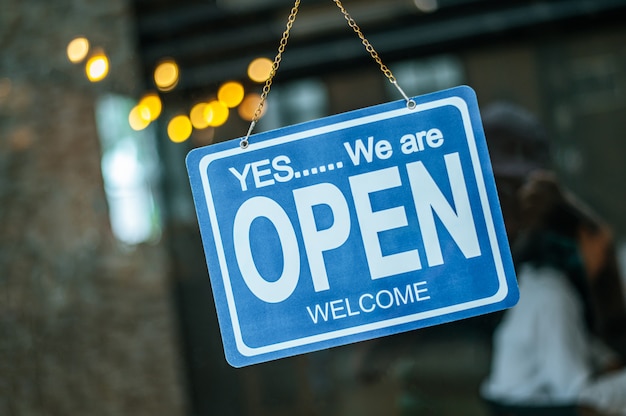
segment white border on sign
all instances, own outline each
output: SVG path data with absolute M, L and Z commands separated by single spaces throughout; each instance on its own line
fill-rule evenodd
M 459 97 L 450 97 L 418 105 L 412 111 L 405 107 L 399 109 L 336 123 L 267 140 L 262 142 L 249 144 L 248 151 L 257 150 L 353 127 L 450 105 L 456 108 L 460 111 L 468 143 L 470 155 L 491 247 L 499 285 L 498 291 L 492 296 L 467 302 L 395 318 L 305 337 L 259 347 L 250 347 L 245 344 L 242 335 L 227 267 L 225 254 L 208 178 L 208 167 L 211 162 L 238 154 L 241 150 L 238 146 L 233 148 L 205 156 L 200 160 L 199 167 L 218 257 L 237 349 L 242 355 L 250 357 L 363 333 L 454 313 L 500 302 L 506 298 L 508 291 L 504 269 L 480 163 L 468 107 L 465 101 Z

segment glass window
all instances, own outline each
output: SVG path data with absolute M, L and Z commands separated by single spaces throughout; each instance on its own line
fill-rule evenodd
M 328 95 L 325 84 L 321 80 L 311 79 L 307 79 L 273 87 L 268 97 L 266 113 L 259 123 L 260 127 L 265 130 L 270 130 L 326 116 L 328 104 Z
M 394 75 L 400 85 L 407 95 L 412 96 L 418 95 L 459 85 L 465 82 L 465 76 L 462 63 L 459 58 L 451 55 L 442 55 L 418 60 L 404 61 L 391 66 Z M 388 94 L 392 97 L 397 97 L 397 91 L 391 83 L 386 83 L 388 90 Z
M 161 223 L 155 190 L 155 184 L 158 174 L 158 162 L 155 144 L 155 133 L 151 126 L 141 131 L 135 131 L 129 126 L 128 115 L 135 104 L 132 99 L 117 95 L 105 95 L 98 100 L 96 106 L 96 122 L 102 149 L 102 157 L 101 164 L 112 230 L 119 241 L 129 245 L 155 241 L 160 237 Z

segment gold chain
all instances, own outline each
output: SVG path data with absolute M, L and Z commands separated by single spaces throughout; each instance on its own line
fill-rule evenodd
M 268 94 L 269 94 L 273 79 L 278 69 L 289 37 L 290 31 L 296 18 L 300 3 L 300 0 L 296 0 L 288 18 L 288 20 L 280 42 L 277 55 L 275 56 L 269 76 L 263 88 L 259 104 L 254 114 L 253 119 L 254 123 L 258 122 Z
M 245 149 L 248 145 L 248 139 L 254 127 L 260 118 L 267 96 L 270 91 L 273 79 L 276 74 L 282 59 L 282 55 L 286 47 L 290 32 L 297 15 L 300 3 L 300 0 L 295 0 L 295 4 L 291 10 L 286 26 L 281 38 L 277 54 L 274 59 L 270 73 L 263 88 L 259 104 L 255 112 L 246 136 L 241 139 L 240 146 Z M 409 108 L 411 109 L 415 108 L 415 102 L 407 97 L 403 90 L 399 87 L 393 74 L 389 68 L 385 65 L 372 45 L 365 37 L 360 28 L 347 11 L 340 0 L 333 0 L 344 16 L 348 24 L 359 37 L 366 50 L 376 62 L 387 79 L 396 87 L 406 100 Z
M 334 2 L 341 11 L 349 25 L 359 37 L 367 52 L 369 52 L 371 56 L 379 65 L 381 70 L 391 83 L 396 83 L 396 79 L 390 69 L 384 64 L 376 51 L 369 41 L 365 37 L 360 28 L 344 7 L 340 0 L 333 0 Z

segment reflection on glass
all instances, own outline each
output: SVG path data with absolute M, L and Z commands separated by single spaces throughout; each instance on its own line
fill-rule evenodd
M 306 79 L 283 85 L 277 85 L 272 90 L 271 100 L 272 111 L 268 111 L 263 120 L 262 128 L 267 130 L 286 126 L 322 117 L 327 115 L 328 97 L 326 86 L 320 79 Z
M 395 64 L 392 69 L 399 83 L 404 89 L 408 95 L 412 96 L 431 92 L 460 85 L 465 81 L 465 72 L 461 60 L 454 56 L 450 55 L 442 55 L 424 59 L 405 61 Z M 387 83 L 388 94 L 392 97 L 398 99 L 398 92 L 392 84 Z
M 155 134 L 153 129 L 146 128 L 141 131 L 134 131 L 129 125 L 128 114 L 132 113 L 134 101 L 126 97 L 115 95 L 107 95 L 98 99 L 96 106 L 96 121 L 103 154 L 101 164 L 112 230 L 118 240 L 129 245 L 155 241 L 160 237 L 161 223 L 155 188 L 158 174 L 158 159 L 155 146 Z

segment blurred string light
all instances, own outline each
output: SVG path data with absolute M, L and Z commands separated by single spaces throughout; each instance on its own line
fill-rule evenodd
M 225 83 L 219 88 L 217 96 L 219 101 L 225 105 L 229 108 L 233 108 L 238 106 L 242 101 L 244 97 L 244 87 L 238 82 L 230 81 Z
M 170 91 L 175 88 L 178 83 L 179 79 L 179 69 L 178 64 L 173 60 L 169 59 L 160 62 L 157 66 L 154 71 L 154 80 L 156 85 L 159 90 L 164 91 Z
M 68 43 L 66 51 L 69 61 L 73 63 L 78 63 L 83 61 L 89 52 L 90 45 L 88 40 L 84 37 L 77 37 Z
M 204 110 L 204 116 L 209 126 L 214 127 L 218 127 L 224 124 L 227 120 L 229 116 L 229 109 L 225 104 L 218 100 L 211 100 L 206 106 Z
M 246 121 L 252 121 L 255 112 L 261 100 L 260 94 L 252 93 L 248 93 L 245 97 L 241 103 L 238 108 L 238 113 L 241 118 Z M 266 107 L 264 106 L 261 112 L 260 117 L 264 115 Z
M 172 142 L 176 143 L 180 143 L 186 141 L 190 136 L 193 130 L 191 120 L 185 115 L 178 115 L 171 119 L 168 124 L 167 128 L 168 136 Z
M 150 123 L 158 118 L 162 110 L 162 105 L 160 97 L 155 93 L 146 93 L 140 100 L 138 104 L 132 108 L 127 119 L 132 129 L 137 131 L 145 129 Z
M 108 58 L 102 50 L 98 50 L 93 53 L 88 60 L 85 66 L 85 72 L 88 79 L 92 82 L 98 82 L 104 79 L 108 75 L 109 69 L 109 62 Z
M 272 69 L 273 62 L 269 59 L 265 57 L 260 57 L 253 60 L 249 65 L 247 71 L 248 77 L 253 81 L 259 83 L 265 82 L 268 79 Z
M 108 75 L 109 69 L 109 60 L 108 58 L 102 49 L 95 49 L 85 64 L 85 73 L 90 82 L 98 82 L 102 80 Z M 80 36 L 71 40 L 66 47 L 66 53 L 70 62 L 75 63 L 80 63 L 88 56 L 90 49 L 90 44 L 87 38 Z
M 138 105 L 143 116 L 149 120 L 149 121 L 153 121 L 157 119 L 161 113 L 162 109 L 162 103 L 160 97 L 155 93 L 146 93 L 141 99 Z
M 224 124 L 228 120 L 230 113 L 229 108 L 237 107 L 243 100 L 245 91 L 241 83 L 234 81 L 228 81 L 220 86 L 217 94 L 217 98 L 207 102 L 196 103 L 191 109 L 189 115 L 189 120 L 192 127 L 198 130 L 202 130 L 211 127 L 218 127 Z
M 208 103 L 202 102 L 194 105 L 190 112 L 190 120 L 194 128 L 201 130 L 206 128 L 210 125 L 204 114 Z
M 235 81 L 230 81 L 221 85 L 217 93 L 217 98 L 208 102 L 198 103 L 192 107 L 189 115 L 179 115 L 170 120 L 167 127 L 168 135 L 171 140 L 178 143 L 186 141 L 191 135 L 193 129 L 206 130 L 223 125 L 229 118 L 231 108 L 236 108 L 239 115 L 244 121 L 251 121 L 257 108 L 261 98 L 259 94 L 252 93 L 246 95 L 242 84 Z M 128 115 L 128 121 L 131 128 L 136 131 L 143 130 L 160 116 L 162 109 L 162 101 L 157 93 L 147 93 L 131 110 Z M 180 71 L 177 63 L 172 59 L 164 59 L 158 63 L 154 70 L 154 81 L 159 91 L 170 91 L 176 87 L 179 81 Z M 92 82 L 98 82 L 107 77 L 110 68 L 109 59 L 102 49 L 95 49 L 85 64 L 85 72 L 88 79 Z M 250 80 L 259 83 L 265 82 L 269 77 L 274 63 L 266 57 L 260 57 L 253 60 L 247 68 L 247 74 Z M 66 49 L 67 57 L 71 63 L 80 63 L 88 56 L 91 48 L 89 40 L 82 36 L 77 36 L 69 42 Z M 437 4 L 437 0 L 413 0 L 418 4 Z M 266 107 L 264 107 L 259 117 L 264 115 Z
M 246 95 L 243 85 L 236 81 L 229 81 L 222 84 L 217 91 L 217 97 L 207 102 L 201 102 L 193 105 L 188 115 L 177 115 L 170 120 L 167 125 L 167 133 L 170 140 L 175 143 L 183 143 L 190 137 L 194 130 L 205 131 L 211 130 L 210 138 L 212 141 L 213 129 L 226 123 L 230 115 L 230 109 L 236 108 L 239 115 L 244 121 L 251 121 L 262 97 L 258 94 L 252 93 Z M 163 107 L 157 93 L 147 94 L 131 111 L 129 115 L 129 123 L 133 129 L 138 130 L 144 129 L 159 116 Z M 177 86 L 179 79 L 179 68 L 176 62 L 170 59 L 160 61 L 154 71 L 154 80 L 158 89 L 162 91 L 169 91 Z M 248 75 L 252 81 L 263 82 L 268 78 L 272 68 L 272 61 L 267 58 L 258 58 L 251 62 L 248 68 Z M 262 111 L 259 117 L 263 116 L 265 111 Z
M 145 129 L 150 124 L 150 120 L 145 117 L 145 113 L 143 115 L 139 106 L 134 106 L 131 110 L 128 117 L 129 125 L 133 130 L 138 131 Z

